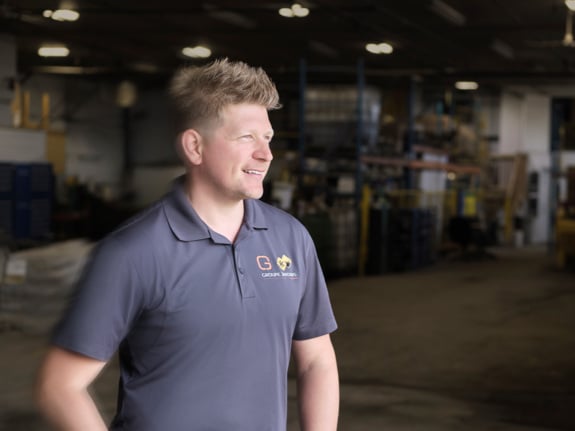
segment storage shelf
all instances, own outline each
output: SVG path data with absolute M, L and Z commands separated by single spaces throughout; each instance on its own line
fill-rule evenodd
M 481 170 L 480 167 L 472 165 L 463 165 L 451 163 L 446 163 L 418 160 L 411 160 L 399 158 L 374 156 L 363 155 L 360 160 L 364 163 L 388 166 L 405 167 L 415 169 L 424 169 L 448 171 L 457 173 L 480 174 Z
M 424 145 L 416 144 L 412 146 L 415 153 L 424 153 L 438 155 L 449 155 L 448 151 L 440 148 L 439 148 L 432 147 Z

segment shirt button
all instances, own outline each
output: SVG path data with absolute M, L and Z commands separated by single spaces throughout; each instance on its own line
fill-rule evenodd
M 239 273 L 243 275 L 245 271 L 244 272 L 244 268 L 240 268 L 242 267 L 238 268 Z

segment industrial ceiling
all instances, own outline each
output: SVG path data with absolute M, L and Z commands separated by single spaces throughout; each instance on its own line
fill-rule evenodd
M 198 1 L 166 0 L 153 2 L 138 0 L 77 0 L 67 5 L 81 14 L 76 22 L 59 22 L 44 16 L 44 11 L 64 7 L 56 0 L 9 0 L 0 2 L 0 32 L 13 36 L 17 47 L 18 71 L 22 76 L 44 73 L 80 74 L 103 77 L 129 74 L 137 78 L 163 77 L 170 73 L 181 63 L 201 63 L 209 60 L 186 59 L 180 52 L 186 46 L 203 45 L 211 50 L 213 58 L 225 56 L 265 67 L 273 74 L 297 73 L 303 58 L 308 67 L 335 70 L 353 70 L 361 63 L 369 80 L 378 80 L 413 76 L 444 80 L 465 78 L 494 82 L 575 82 L 575 45 L 572 41 L 570 13 L 563 0 L 328 0 L 298 1 L 310 11 L 306 17 L 283 18 L 277 10 L 292 5 L 289 1 L 223 0 Z M 65 58 L 43 58 L 37 55 L 38 46 L 46 43 L 62 43 L 70 49 L 70 55 Z M 365 45 L 369 43 L 387 42 L 393 46 L 393 54 L 377 55 L 365 51 Z

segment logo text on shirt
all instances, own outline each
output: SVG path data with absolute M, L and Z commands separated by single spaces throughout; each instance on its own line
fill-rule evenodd
M 257 267 L 262 271 L 261 276 L 263 278 L 287 278 L 294 279 L 298 278 L 298 273 L 289 270 L 292 266 L 292 259 L 288 256 L 282 253 L 282 256 L 276 258 L 275 263 L 280 270 L 281 271 L 274 271 L 274 267 L 272 259 L 268 256 L 264 255 L 260 255 L 256 257 Z

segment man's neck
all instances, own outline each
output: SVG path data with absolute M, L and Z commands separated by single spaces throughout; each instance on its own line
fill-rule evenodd
M 243 222 L 244 216 L 244 200 L 232 202 L 219 199 L 211 193 L 202 193 L 196 190 L 188 183 L 186 185 L 187 197 L 198 216 L 214 231 L 227 238 L 233 243 L 235 240 Z

